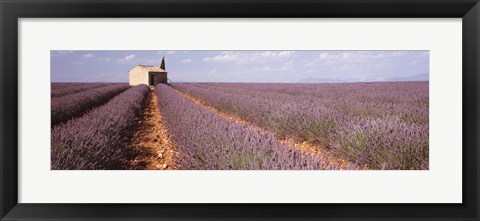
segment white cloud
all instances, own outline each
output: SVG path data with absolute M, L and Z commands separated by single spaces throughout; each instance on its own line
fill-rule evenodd
M 112 58 L 106 57 L 104 58 L 100 57 L 96 59 L 99 61 L 103 61 L 108 62 L 114 60 Z
M 128 61 L 133 59 L 134 57 L 135 59 L 135 55 L 133 54 L 131 55 L 126 56 L 125 55 L 124 60 Z
M 294 61 L 293 59 L 291 60 L 286 63 L 281 67 L 277 70 L 280 71 L 293 71 L 295 70 Z
M 174 54 L 178 51 L 159 51 L 156 53 L 161 54 L 171 55 Z
M 404 56 L 408 54 L 408 52 L 406 51 L 384 51 L 374 52 L 366 51 L 363 51 L 359 52 L 354 53 L 360 55 L 361 55 L 366 59 L 381 59 L 396 58 Z
M 353 52 L 323 52 L 319 54 L 319 56 L 314 59 L 308 59 L 303 61 L 304 67 L 309 68 L 316 67 L 314 66 L 329 65 L 354 64 L 359 64 L 372 63 L 376 60 L 380 60 L 402 56 L 405 54 L 398 52 L 394 52 L 374 53 L 367 51 L 355 51 Z
M 223 55 L 218 55 L 214 57 L 205 57 L 203 60 L 203 61 L 208 62 L 224 62 L 239 61 L 241 59 L 238 55 L 234 54 L 221 54 Z
M 267 73 L 286 72 L 292 72 L 296 70 L 295 67 L 295 60 L 292 59 L 287 62 L 283 63 L 275 62 L 277 63 L 270 63 L 269 65 L 256 67 L 251 69 L 247 69 L 246 72 L 260 72 Z
M 191 63 L 192 61 L 192 59 L 188 58 L 186 59 L 181 60 L 181 62 L 186 63 Z
M 116 63 L 123 64 L 129 63 L 131 60 L 132 62 L 135 57 L 135 56 L 133 53 L 132 55 L 124 56 L 126 57 L 116 60 Z
M 278 51 L 280 52 L 264 51 L 266 52 L 257 53 L 260 57 L 267 58 L 287 58 L 291 57 L 294 53 L 293 51 Z M 255 53 L 254 55 L 256 55 Z
M 319 55 L 319 59 L 321 60 L 325 60 L 329 58 L 331 56 L 327 53 L 322 53 Z
M 87 54 L 82 55 L 82 58 L 86 59 L 95 58 L 96 56 L 91 53 L 87 53 Z
M 273 60 L 279 60 L 277 61 L 288 59 L 294 55 L 295 51 L 273 51 L 251 52 L 240 52 L 222 51 L 219 55 L 211 57 L 206 57 L 202 60 L 205 62 L 234 62 L 238 64 L 251 63 L 264 63 L 269 62 Z

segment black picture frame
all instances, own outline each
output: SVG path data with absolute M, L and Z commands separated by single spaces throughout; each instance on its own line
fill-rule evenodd
M 0 0 L 1 30 L 0 46 L 1 50 L 0 101 L 1 105 L 0 122 L 0 148 L 1 157 L 0 210 L 1 220 L 167 220 L 208 220 L 212 219 L 221 220 L 367 220 L 375 219 L 384 220 L 479 220 L 479 112 L 480 12 L 479 0 L 275 0 L 143 0 L 96 1 L 90 0 Z M 83 17 L 88 18 L 181 17 L 203 17 L 222 18 L 231 17 L 286 18 L 301 17 L 305 18 L 318 17 L 354 17 L 389 18 L 393 17 L 420 18 L 430 17 L 435 18 L 451 17 L 462 18 L 463 64 L 462 84 L 463 132 L 463 203 L 459 204 L 28 204 L 18 203 L 18 65 L 18 18 L 53 18 L 70 18 Z

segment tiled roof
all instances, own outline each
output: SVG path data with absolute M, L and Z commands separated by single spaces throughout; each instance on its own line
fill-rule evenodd
M 148 71 L 151 72 L 166 72 L 166 71 L 157 66 L 147 65 L 138 65 L 132 69 L 139 68 L 142 70 Z

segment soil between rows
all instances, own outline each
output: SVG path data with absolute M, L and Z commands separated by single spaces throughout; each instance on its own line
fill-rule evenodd
M 133 135 L 130 142 L 129 147 L 138 154 L 130 161 L 130 169 L 147 170 L 173 170 L 177 168 L 174 161 L 176 153 L 173 143 L 170 139 L 167 131 L 164 125 L 158 106 L 158 101 L 153 89 L 147 95 L 142 113 L 141 113 L 136 126 L 132 131 Z

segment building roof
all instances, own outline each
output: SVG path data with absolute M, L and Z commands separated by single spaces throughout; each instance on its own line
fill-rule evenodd
M 145 71 L 152 72 L 166 72 L 166 71 L 157 66 L 147 65 L 138 65 L 132 69 L 138 68 Z

